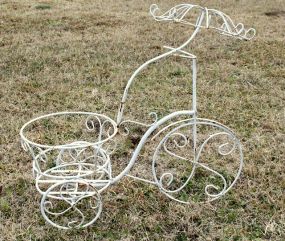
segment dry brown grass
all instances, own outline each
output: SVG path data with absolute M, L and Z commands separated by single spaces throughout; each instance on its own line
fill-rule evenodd
M 152 187 L 125 179 L 104 196 L 105 201 L 103 215 L 96 224 L 84 230 L 62 231 L 45 224 L 39 212 L 39 196 L 36 192 L 31 172 L 31 159 L 21 150 L 18 132 L 23 123 L 33 117 L 45 113 L 66 110 L 76 110 L 97 111 L 114 117 L 126 80 L 137 66 L 153 55 L 161 52 L 160 46 L 165 43 L 174 45 L 189 35 L 187 27 L 156 23 L 148 15 L 148 7 L 154 1 L 141 1 L 137 0 L 123 1 L 112 0 L 108 1 L 81 0 L 71 1 L 44 1 L 20 0 L 8 1 L 0 0 L 0 104 L 1 108 L 0 163 L 0 240 L 281 240 L 285 240 L 284 190 L 285 186 L 284 170 L 285 116 L 284 104 L 285 98 L 285 33 L 284 0 L 265 1 L 261 0 L 197 1 L 192 2 L 222 10 L 233 18 L 257 29 L 257 37 L 251 42 L 244 42 L 224 37 L 209 31 L 202 32 L 190 50 L 198 56 L 199 68 L 198 84 L 199 102 L 198 108 L 200 116 L 219 120 L 233 128 L 242 139 L 245 155 L 245 165 L 241 179 L 232 191 L 224 198 L 210 205 L 199 205 L 183 206 L 169 200 Z M 176 71 L 184 68 L 182 64 L 167 63 L 161 71 L 154 67 L 136 83 L 138 89 L 132 92 L 128 115 L 141 120 L 151 109 L 163 114 L 170 110 L 187 108 L 189 97 L 184 84 L 188 78 L 187 74 L 175 77 Z M 180 0 L 157 1 L 164 10 L 180 2 Z M 166 70 L 167 78 L 161 73 Z M 176 31 L 183 34 L 176 36 Z

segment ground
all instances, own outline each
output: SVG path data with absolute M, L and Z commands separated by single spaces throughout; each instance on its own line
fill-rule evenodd
M 285 178 L 284 169 L 285 151 L 285 40 L 285 5 L 283 0 L 265 0 L 191 1 L 200 5 L 221 10 L 230 15 L 235 22 L 242 22 L 248 27 L 256 27 L 257 37 L 251 41 L 243 41 L 220 35 L 214 31 L 203 29 L 188 50 L 198 56 L 198 106 L 199 116 L 217 120 L 231 127 L 241 139 L 244 150 L 244 167 L 241 178 L 232 190 L 223 198 L 210 204 L 195 204 L 187 206 L 173 202 L 148 185 L 124 179 L 104 195 L 105 202 L 102 217 L 94 225 L 82 230 L 64 231 L 56 229 L 45 223 L 39 211 L 40 195 L 35 191 L 30 157 L 22 151 L 19 139 L 19 129 L 29 119 L 45 113 L 67 110 L 78 110 L 105 113 L 115 118 L 123 89 L 133 70 L 152 56 L 163 51 L 162 44 L 175 46 L 186 38 L 193 29 L 188 26 L 155 22 L 148 14 L 148 8 L 154 1 L 84 0 L 48 1 L 16 0 L 10 1 L 0 0 L 0 104 L 1 108 L 0 143 L 0 240 L 184 240 L 285 240 L 285 207 L 284 200 Z M 190 98 L 185 84 L 189 79 L 184 65 L 170 62 L 151 69 L 137 81 L 126 113 L 134 119 L 141 119 L 154 109 L 162 114 L 171 110 L 187 108 Z M 176 0 L 156 1 L 162 9 L 166 10 L 180 2 Z

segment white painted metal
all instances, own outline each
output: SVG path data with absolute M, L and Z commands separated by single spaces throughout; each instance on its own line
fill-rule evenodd
M 154 4 L 150 8 L 150 13 L 156 21 L 171 21 L 193 26 L 194 30 L 191 36 L 181 45 L 177 47 L 164 46 L 168 51 L 147 61 L 136 70 L 127 82 L 118 111 L 116 121 L 104 115 L 90 112 L 65 112 L 53 113 L 35 118 L 25 124 L 20 130 L 21 142 L 24 149 L 32 155 L 33 163 L 33 171 L 36 182 L 36 188 L 42 196 L 41 205 L 41 212 L 46 221 L 55 227 L 65 229 L 85 227 L 95 222 L 99 217 L 102 210 L 102 202 L 100 194 L 110 186 L 126 176 L 155 185 L 168 197 L 179 202 L 187 204 L 195 200 L 190 196 L 186 201 L 183 193 L 194 180 L 198 170 L 202 170 L 219 180 L 219 185 L 209 180 L 203 184 L 205 189 L 201 191 L 205 197 L 204 201 L 212 201 L 227 193 L 237 181 L 241 173 L 243 162 L 241 143 L 230 129 L 220 123 L 210 120 L 197 117 L 197 106 L 196 83 L 197 77 L 196 56 L 188 52 L 184 49 L 194 38 L 202 28 L 214 29 L 221 34 L 235 37 L 240 39 L 249 40 L 255 36 L 255 29 L 251 28 L 247 29 L 240 23 L 236 25 L 226 14 L 214 9 L 210 9 L 190 4 L 181 4 L 174 7 L 159 16 L 158 6 Z M 188 110 L 176 111 L 158 120 L 157 113 L 149 113 L 153 118 L 153 122 L 149 124 L 134 120 L 124 119 L 124 112 L 129 90 L 133 82 L 140 72 L 151 64 L 169 56 L 178 56 L 192 61 L 192 109 Z M 82 139 L 66 143 L 53 144 L 39 143 L 29 137 L 29 131 L 33 131 L 35 125 L 49 120 L 63 117 L 67 120 L 75 116 L 81 116 L 85 123 L 84 131 L 92 133 L 92 142 Z M 116 134 L 130 135 L 128 124 L 137 125 L 148 128 L 135 149 L 127 166 L 116 176 L 112 175 L 112 162 L 110 156 L 116 148 L 115 141 Z M 231 180 L 202 160 L 202 156 L 206 151 L 211 142 L 218 142 L 219 137 L 221 139 L 216 150 L 220 157 L 230 157 L 238 160 Z M 154 142 L 159 141 L 155 149 L 152 160 L 152 180 L 129 174 L 147 141 Z M 158 167 L 161 159 L 165 161 L 174 159 L 180 163 L 185 162 L 190 169 L 180 185 L 173 186 L 178 180 L 176 170 L 166 171 Z M 210 128 L 211 132 L 202 140 L 198 136 L 203 128 Z M 190 157 L 184 154 L 191 148 L 192 152 Z M 40 127 L 48 133 L 48 127 Z M 193 22 L 189 16 L 194 16 L 197 15 Z M 85 205 L 84 210 L 77 208 Z M 123 129 L 123 134 L 118 130 Z M 57 201 L 61 204 L 56 206 Z

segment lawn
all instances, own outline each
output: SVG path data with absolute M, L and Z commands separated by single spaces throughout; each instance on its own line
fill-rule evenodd
M 190 1 L 193 3 L 221 10 L 231 16 L 234 21 L 256 29 L 257 35 L 252 41 L 244 41 L 221 35 L 214 31 L 204 29 L 187 49 L 198 57 L 198 116 L 219 121 L 233 129 L 241 140 L 244 152 L 244 167 L 241 177 L 233 189 L 222 198 L 209 204 L 194 203 L 190 205 L 179 204 L 169 199 L 152 186 L 125 178 L 103 194 L 104 203 L 102 216 L 95 224 L 85 229 L 63 231 L 46 224 L 39 210 L 40 196 L 35 189 L 30 156 L 21 149 L 19 131 L 22 125 L 30 119 L 47 113 L 67 110 L 94 111 L 115 118 L 125 85 L 132 72 L 146 60 L 164 51 L 162 45 L 176 46 L 188 37 L 193 30 L 190 26 L 157 22 L 147 13 L 153 1 L 127 0 L 62 0 L 54 1 L 12 0 L 0 0 L 0 146 L 0 240 L 202 240 L 285 240 L 285 175 L 284 171 L 285 145 L 285 2 L 281 0 L 268 0 Z M 191 103 L 190 91 L 191 83 L 187 62 L 169 60 L 152 66 L 134 84 L 127 105 L 127 117 L 137 120 L 144 120 L 151 111 L 156 111 L 160 117 L 172 111 L 186 109 Z M 135 145 L 127 141 L 116 156 L 120 162 L 118 166 L 125 166 Z M 163 11 L 181 2 L 176 0 L 156 1 Z M 140 164 L 148 163 L 148 158 L 139 158 Z

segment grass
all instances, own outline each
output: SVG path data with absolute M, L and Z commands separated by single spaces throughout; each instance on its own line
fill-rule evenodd
M 172 240 L 285 240 L 284 192 L 285 186 L 284 172 L 285 122 L 285 65 L 284 4 L 282 0 L 262 1 L 191 1 L 201 5 L 222 10 L 235 20 L 257 28 L 257 37 L 249 43 L 221 36 L 215 32 L 203 30 L 188 50 L 198 56 L 198 109 L 200 117 L 215 119 L 228 125 L 238 133 L 244 147 L 245 163 L 241 179 L 225 197 L 208 205 L 195 204 L 186 206 L 171 201 L 153 187 L 125 179 L 103 194 L 104 202 L 102 217 L 91 227 L 81 230 L 66 231 L 58 230 L 45 223 L 39 211 L 40 196 L 35 189 L 31 170 L 32 164 L 30 158 L 21 148 L 18 135 L 20 127 L 31 118 L 45 113 L 68 110 L 78 110 L 105 113 L 114 119 L 126 80 L 135 68 L 151 57 L 163 51 L 160 47 L 164 44 L 175 46 L 188 36 L 191 29 L 181 25 L 156 23 L 148 14 L 148 8 L 152 1 L 93 1 L 89 0 L 67 1 L 49 1 L 17 0 L 13 1 L 0 1 L 0 105 L 1 109 L 0 140 L 0 240 Z M 152 111 L 157 111 L 161 116 L 176 109 L 186 109 L 189 105 L 190 82 L 186 62 L 169 60 L 153 65 L 140 76 L 131 90 L 126 115 L 141 121 Z M 133 143 L 127 143 L 117 154 L 118 159 L 126 162 Z M 180 2 L 176 0 L 159 1 L 160 8 L 167 9 Z
M 47 4 L 38 4 L 40 5 L 36 5 L 35 8 L 36 9 L 40 10 L 51 9 L 51 6 Z

